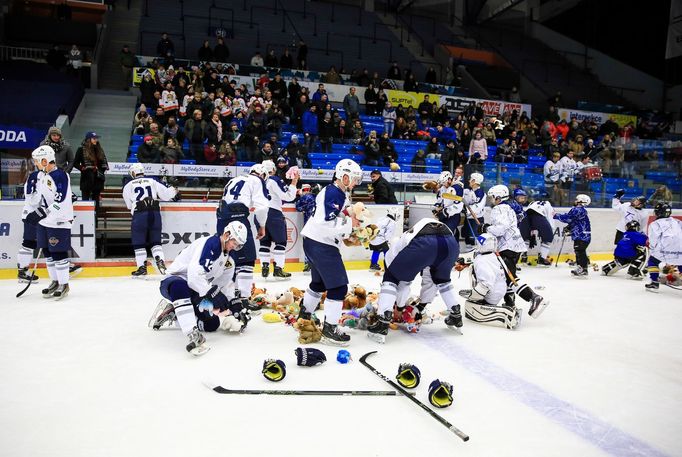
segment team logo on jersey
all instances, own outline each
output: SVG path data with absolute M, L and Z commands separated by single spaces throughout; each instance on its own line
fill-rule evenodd
M 51 189 L 52 183 L 52 181 L 48 179 L 47 181 L 46 179 L 46 183 L 47 187 Z
M 48 240 L 49 244 L 54 247 L 55 246 L 59 243 L 60 240 L 58 238 L 54 237 L 50 237 Z

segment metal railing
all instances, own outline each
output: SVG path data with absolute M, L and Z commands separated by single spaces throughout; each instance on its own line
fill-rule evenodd
M 37 48 L 18 47 L 10 46 L 0 45 L 0 61 L 17 60 L 29 60 L 37 62 L 45 62 L 45 57 L 48 50 Z

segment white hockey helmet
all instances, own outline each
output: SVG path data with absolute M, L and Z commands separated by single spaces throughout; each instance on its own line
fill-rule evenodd
M 249 174 L 253 174 L 260 177 L 262 179 L 266 179 L 268 176 L 268 172 L 265 166 L 261 163 L 257 163 L 253 165 L 252 165 L 250 169 L 249 170 Z
M 445 184 L 448 180 L 452 180 L 453 178 L 452 174 L 448 171 L 442 171 L 437 181 L 438 184 L 441 185 Z
M 484 180 L 484 176 L 482 174 L 478 173 L 472 173 L 470 176 L 469 180 L 472 181 L 473 181 L 477 184 L 480 185 L 482 184 Z
M 591 198 L 588 195 L 584 194 L 580 194 L 576 196 L 575 201 L 576 203 L 580 203 L 584 206 L 589 206 L 591 202 Z
M 244 245 L 247 241 L 248 234 L 247 229 L 244 224 L 238 221 L 235 221 L 230 223 L 225 227 L 224 232 L 225 233 L 229 232 L 230 236 L 228 238 L 236 241 L 237 245 L 233 250 L 240 250 Z
M 276 171 L 276 167 L 275 163 L 271 160 L 266 160 L 262 162 L 262 164 L 269 175 L 270 174 L 274 174 Z
M 478 245 L 477 251 L 482 254 L 484 253 L 497 252 L 497 239 L 494 235 L 487 233 L 483 233 L 477 237 Z
M 144 175 L 145 171 L 144 170 L 144 166 L 140 163 L 133 163 L 129 168 L 129 172 L 130 176 L 134 178 L 138 175 Z
M 342 180 L 344 176 L 348 175 L 350 179 L 355 185 L 359 185 L 362 181 L 363 176 L 361 167 L 354 161 L 350 159 L 343 159 L 336 164 L 335 170 L 335 174 L 336 178 Z
M 487 195 L 493 200 L 498 199 L 502 201 L 509 199 L 509 190 L 507 186 L 503 185 L 495 185 L 488 190 Z
M 387 211 L 387 216 L 388 216 L 395 220 L 398 220 L 402 212 L 402 208 L 396 207 L 390 207 Z
M 40 163 L 44 158 L 48 163 L 55 162 L 55 152 L 51 146 L 47 145 L 42 145 L 35 149 L 32 153 L 32 159 Z

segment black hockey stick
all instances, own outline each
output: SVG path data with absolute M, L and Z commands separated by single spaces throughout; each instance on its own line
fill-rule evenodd
M 566 234 L 563 234 L 562 239 L 562 240 L 557 258 L 555 265 L 555 269 L 557 266 L 558 268 L 559 258 L 563 250 L 564 244 L 566 238 Z
M 23 290 L 16 294 L 17 298 L 21 297 L 28 289 L 32 283 L 37 267 L 38 261 L 42 252 L 42 248 L 40 248 L 36 257 L 30 279 L 29 279 L 28 283 Z
M 394 391 L 362 391 L 340 390 L 267 390 L 245 389 L 228 389 L 218 385 L 213 387 L 209 385 L 206 386 L 210 388 L 217 393 L 222 394 L 270 395 L 301 395 L 324 396 L 396 396 L 399 394 Z
M 413 396 L 401 386 L 390 379 L 377 370 L 365 360 L 370 356 L 378 351 L 372 351 L 365 354 L 360 358 L 360 362 L 371 371 L 413 402 L 456 435 L 465 442 L 469 440 L 469 436 L 464 433 L 430 408 Z

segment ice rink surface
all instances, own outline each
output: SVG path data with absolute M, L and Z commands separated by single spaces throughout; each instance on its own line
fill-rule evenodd
M 609 279 L 592 272 L 589 280 L 571 280 L 568 266 L 545 269 L 525 267 L 519 276 L 552 301 L 538 320 L 528 317 L 525 302 L 523 320 L 516 331 L 478 325 L 465 320 L 462 337 L 445 327 L 442 320 L 423 326 L 419 334 L 391 331 L 384 346 L 373 342 L 362 331 L 350 331 L 352 362 L 344 366 L 335 361 L 338 348 L 314 344 L 326 354 L 329 362 L 313 368 L 295 366 L 296 332 L 283 324 L 266 324 L 256 315 L 243 335 L 214 333 L 206 335 L 212 350 L 198 359 L 185 352 L 186 338 L 177 330 L 152 331 L 146 324 L 159 299 L 158 280 L 133 280 L 128 278 L 74 279 L 69 297 L 57 302 L 45 300 L 39 294 L 45 279 L 19 299 L 14 298 L 20 287 L 15 281 L 0 281 L 3 320 L 0 338 L 0 450 L 2 456 L 306 456 L 558 456 L 682 456 L 682 293 L 663 286 L 659 294 L 645 293 L 643 283 L 627 280 L 622 272 Z M 412 362 L 422 370 L 422 382 L 416 390 L 417 398 L 428 404 L 427 389 L 432 379 L 446 380 L 454 385 L 454 405 L 438 412 L 472 438 L 466 444 L 407 399 L 400 397 L 327 397 L 219 395 L 202 385 L 206 380 L 232 389 L 346 389 L 387 390 L 391 387 L 358 362 L 361 354 L 378 349 L 369 362 L 392 379 L 400 362 Z M 265 358 L 279 358 L 287 364 L 287 376 L 281 383 L 269 383 L 259 372 Z M 377 291 L 380 279 L 365 271 L 350 271 L 350 281 Z M 289 282 L 268 282 L 269 291 L 277 292 L 294 285 L 303 289 L 309 280 L 299 272 Z M 458 288 L 468 288 L 468 273 L 456 280 Z M 434 313 L 444 308 L 439 298 L 429 308 Z

